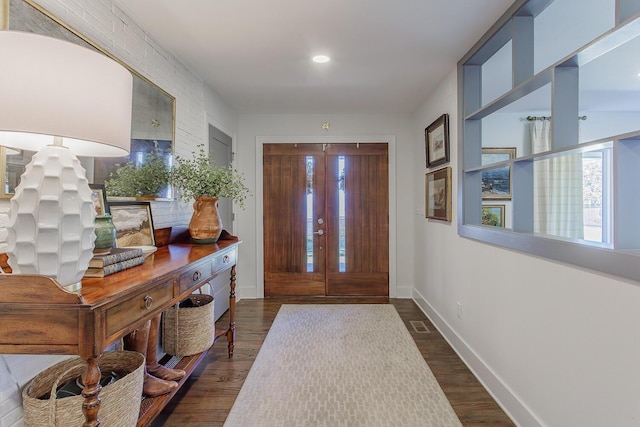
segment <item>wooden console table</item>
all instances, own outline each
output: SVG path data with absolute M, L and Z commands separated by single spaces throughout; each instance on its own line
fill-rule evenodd
M 100 405 L 100 374 L 98 359 L 105 349 L 125 335 L 142 326 L 147 321 L 185 298 L 213 278 L 222 274 L 230 274 L 230 316 L 228 329 L 216 332 L 217 337 L 227 336 L 229 357 L 233 356 L 235 337 L 235 283 L 238 240 L 227 240 L 212 244 L 197 244 L 181 243 L 162 246 L 141 265 L 103 278 L 87 278 L 82 281 L 82 289 L 78 294 L 66 292 L 52 279 L 40 276 L 0 274 L 0 354 L 45 354 L 78 355 L 88 362 L 83 379 L 85 386 L 83 393 L 84 400 L 82 409 L 85 416 L 85 427 L 99 426 L 98 412 Z M 138 425 L 148 425 L 173 395 L 167 395 L 143 401 Z M 186 370 L 187 378 L 205 355 L 201 354 L 182 359 L 179 367 Z M 181 387 L 186 377 L 178 383 Z

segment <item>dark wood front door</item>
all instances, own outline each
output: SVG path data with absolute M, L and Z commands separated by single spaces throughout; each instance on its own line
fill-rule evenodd
M 388 144 L 362 144 L 267 144 L 263 146 L 264 262 L 265 296 L 296 295 L 343 295 L 388 296 L 389 271 L 388 180 Z

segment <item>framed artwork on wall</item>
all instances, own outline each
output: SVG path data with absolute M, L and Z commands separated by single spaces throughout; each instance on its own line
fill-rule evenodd
M 112 221 L 116 229 L 116 245 L 118 248 L 134 246 L 155 246 L 154 230 L 150 204 L 149 202 L 126 202 L 110 202 L 109 205 L 112 217 Z
M 500 227 L 505 228 L 505 207 L 504 203 L 499 205 L 482 205 L 482 224 L 490 226 Z
M 511 200 L 511 166 L 506 166 L 501 166 L 487 170 L 482 171 L 482 200 Z M 516 157 L 516 147 L 502 147 L 500 148 L 482 148 L 482 165 L 484 166 L 513 159 Z
M 426 161 L 427 168 L 429 168 L 449 162 L 449 123 L 448 114 L 443 114 L 425 129 Z
M 426 218 L 442 220 L 450 222 L 452 211 L 451 188 L 451 167 L 446 167 L 435 171 L 427 173 L 425 181 L 426 197 L 425 205 L 426 207 Z

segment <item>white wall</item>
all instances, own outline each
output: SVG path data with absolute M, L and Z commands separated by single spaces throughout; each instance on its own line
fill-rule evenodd
M 415 299 L 515 420 L 522 426 L 640 426 L 640 363 L 640 328 L 640 287 L 638 283 L 619 280 L 596 273 L 462 238 L 457 235 L 458 146 L 456 73 L 454 69 L 414 115 L 414 182 L 423 183 L 424 171 L 422 134 L 424 127 L 444 112 L 451 114 L 451 165 L 453 169 L 453 220 L 452 224 L 426 220 L 420 215 L 415 215 L 414 264 Z M 414 201 L 416 209 L 424 206 L 424 184 L 414 187 Z M 462 304 L 462 317 L 457 316 L 457 303 Z
M 100 45 L 176 98 L 176 127 L 175 152 L 183 156 L 190 156 L 196 145 L 207 142 L 207 122 L 232 135 L 237 132 L 237 115 L 216 93 L 204 86 L 203 81 L 170 53 L 158 45 L 115 5 L 110 0 L 38 0 L 39 4 L 58 18 Z M 0 355 L 0 427 L 19 426 L 23 425 L 20 388 L 31 378 L 46 367 L 60 360 L 59 356 Z M 188 224 L 191 213 L 190 204 L 162 201 L 151 203 L 155 228 Z M 8 200 L 0 200 L 0 251 L 7 250 L 2 243 L 6 238 L 6 225 Z
M 261 164 L 262 142 L 357 142 L 385 142 L 380 139 L 390 137 L 396 141 L 390 149 L 390 169 L 395 168 L 396 172 L 391 178 L 393 187 L 390 196 L 392 203 L 390 214 L 391 253 L 398 254 L 390 260 L 390 295 L 409 297 L 413 286 L 411 246 L 412 236 L 411 216 L 413 207 L 412 198 L 414 182 L 411 172 L 412 138 L 410 131 L 410 117 L 406 115 L 298 115 L 240 115 L 236 167 L 246 175 L 247 183 L 255 195 L 248 199 L 246 211 L 236 211 L 236 232 L 244 242 L 239 248 L 242 267 L 238 269 L 238 295 L 244 298 L 254 298 L 263 296 L 262 269 L 263 250 L 260 230 L 262 218 L 260 205 L 262 186 Z M 330 122 L 330 131 L 323 131 L 321 127 L 322 122 Z

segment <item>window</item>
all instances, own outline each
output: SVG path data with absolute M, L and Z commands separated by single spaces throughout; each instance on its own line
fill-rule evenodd
M 460 155 L 461 201 L 458 229 L 462 236 L 633 279 L 640 280 L 640 271 L 633 268 L 640 255 L 640 229 L 635 218 L 640 214 L 640 196 L 636 187 L 640 179 L 640 57 L 640 3 L 635 0 L 603 0 L 588 8 L 579 0 L 522 0 L 515 3 L 476 47 L 459 62 L 459 77 L 462 93 L 459 117 L 461 121 Z M 483 222 L 489 207 L 506 216 L 499 227 Z M 514 153 L 491 163 L 485 161 L 487 153 Z

